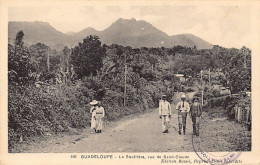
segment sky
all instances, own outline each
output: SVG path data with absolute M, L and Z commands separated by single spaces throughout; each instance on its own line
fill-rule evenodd
M 169 35 L 174 35 L 184 33 L 191 33 L 215 45 L 220 45 L 228 48 L 233 47 L 240 48 L 245 45 L 250 48 L 251 14 L 250 6 L 238 6 L 234 5 L 222 6 L 197 6 L 199 5 L 191 6 L 171 6 L 173 5 L 165 6 L 105 6 L 98 5 L 100 6 L 75 6 L 29 7 L 10 7 L 8 17 L 9 21 L 42 21 L 50 23 L 53 27 L 62 32 L 77 32 L 89 27 L 95 28 L 97 30 L 104 30 L 119 18 L 128 19 L 134 18 L 138 20 L 144 20 L 150 23 L 155 27 Z

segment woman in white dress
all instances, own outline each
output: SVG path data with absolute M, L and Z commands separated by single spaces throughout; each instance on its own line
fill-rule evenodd
M 91 107 L 90 108 L 90 113 L 92 114 L 91 121 L 91 129 L 95 131 L 96 133 L 96 106 L 97 108 L 98 101 L 94 100 L 91 102 L 90 103 Z
M 103 128 L 103 119 L 105 115 L 105 112 L 103 107 L 102 107 L 100 102 L 99 101 L 96 107 L 95 113 L 96 123 L 96 133 L 101 133 Z

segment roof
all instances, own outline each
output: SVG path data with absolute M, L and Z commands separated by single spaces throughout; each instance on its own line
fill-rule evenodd
M 180 77 L 184 77 L 184 75 L 182 74 L 174 74 L 175 76 Z

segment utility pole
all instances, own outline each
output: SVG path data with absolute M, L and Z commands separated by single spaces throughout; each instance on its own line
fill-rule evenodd
M 246 61 L 247 51 L 245 49 L 244 54 L 244 68 L 247 68 Z
M 247 56 L 248 52 L 248 49 L 247 48 L 243 46 L 242 49 L 242 53 L 244 61 L 244 68 L 247 68 L 246 61 Z
M 124 88 L 124 108 L 126 105 L 126 82 L 127 74 L 126 76 L 127 72 L 127 68 L 126 59 L 126 53 L 125 55 L 125 75 Z
M 203 70 L 201 70 L 201 89 L 202 87 L 201 99 L 202 107 L 203 105 L 203 97 L 204 93 L 203 80 L 202 78 Z
M 50 68 L 49 65 L 49 48 L 47 48 L 47 68 L 48 72 Z
M 67 71 L 69 74 L 69 66 L 70 68 L 69 64 L 70 66 L 69 62 L 72 55 L 72 43 L 69 50 L 69 54 L 67 58 Z
M 209 85 L 211 85 L 211 74 L 210 76 L 211 72 L 209 68 Z

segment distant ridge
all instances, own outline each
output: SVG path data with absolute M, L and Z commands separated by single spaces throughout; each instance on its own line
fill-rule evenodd
M 130 19 L 124 19 L 120 18 L 109 26 L 108 28 L 102 31 L 98 31 L 93 28 L 89 27 L 82 30 L 76 33 L 72 32 L 66 33 L 66 34 L 59 31 L 52 27 L 49 23 L 36 21 L 37 22 L 9 22 L 8 29 L 8 37 L 9 41 L 14 41 L 16 34 L 19 30 L 23 30 L 25 34 L 24 38 L 24 42 L 30 45 L 39 42 L 43 43 L 57 50 L 62 49 L 63 46 L 73 46 L 80 42 L 85 37 L 91 35 L 97 35 L 101 38 L 102 44 L 117 44 L 125 46 L 130 46 L 134 48 L 147 47 L 172 47 L 178 45 L 192 47 L 196 46 L 199 49 L 209 49 L 213 47 L 213 45 L 206 41 L 194 35 L 190 34 L 181 34 L 177 35 L 169 36 L 164 32 L 156 28 L 151 24 L 147 22 L 142 20 Z

